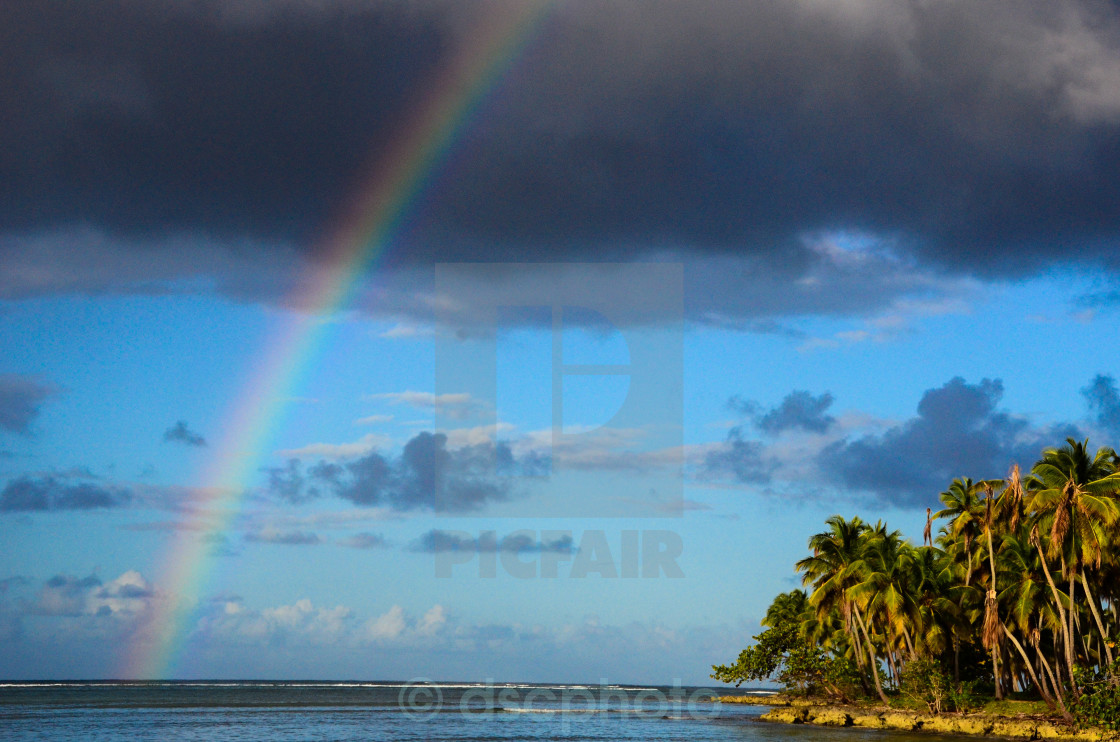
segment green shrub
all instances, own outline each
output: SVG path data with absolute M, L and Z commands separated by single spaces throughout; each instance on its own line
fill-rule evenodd
M 929 659 L 918 659 L 907 662 L 900 678 L 900 689 L 903 695 L 926 704 L 931 713 L 938 714 L 943 710 L 947 710 L 949 695 L 953 685 L 952 681 L 942 669 L 940 663 Z
M 742 651 L 734 664 L 713 666 L 712 678 L 737 685 L 745 681 L 773 680 L 782 684 L 788 692 L 800 695 L 814 695 L 820 693 L 842 698 L 859 695 L 861 683 L 858 669 L 852 661 L 831 656 L 821 648 L 801 636 L 795 623 L 788 621 L 768 629 L 755 637 L 756 643 Z
M 951 684 L 948 696 L 950 710 L 964 712 L 978 707 L 983 703 L 984 698 L 977 688 L 981 681 L 976 679 Z
M 1073 704 L 1073 713 L 1080 725 L 1104 728 L 1120 732 L 1120 659 L 1118 659 L 1104 672 L 1090 671 L 1080 668 L 1076 672 L 1078 683 L 1083 695 Z
M 977 680 L 955 683 L 939 661 L 928 659 L 917 659 L 907 663 L 901 674 L 900 683 L 900 691 L 906 697 L 925 704 L 931 713 L 938 714 L 944 711 L 964 711 L 976 707 L 980 700 L 976 690 Z

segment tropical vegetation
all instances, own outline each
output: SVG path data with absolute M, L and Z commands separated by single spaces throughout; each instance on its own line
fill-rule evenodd
M 939 496 L 941 510 L 928 510 L 925 542 L 917 547 L 884 523 L 832 516 L 823 531 L 809 538 L 809 555 L 795 564 L 806 588 L 777 596 L 762 624 L 767 628 L 731 665 L 714 665 L 712 677 L 725 682 L 777 680 L 793 691 L 853 700 L 863 696 L 885 702 L 901 696 L 922 700 L 933 712 L 963 708 L 979 695 L 1039 699 L 1065 719 L 1115 728 L 1120 724 L 1120 654 L 1115 650 L 1120 627 L 1120 458 L 1110 447 L 1090 451 L 1088 441 L 1067 440 L 1064 446 L 1047 449 L 1027 473 L 1014 464 L 1005 479 L 954 479 Z

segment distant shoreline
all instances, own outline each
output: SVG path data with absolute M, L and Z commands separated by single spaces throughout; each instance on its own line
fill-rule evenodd
M 721 703 L 772 706 L 771 710 L 758 717 L 760 721 L 790 724 L 805 724 L 827 727 L 850 727 L 885 730 L 1032 740 L 1056 740 L 1072 742 L 1111 742 L 1120 740 L 1120 733 L 1104 729 L 1071 727 L 1057 720 L 1034 715 L 1006 715 L 986 713 L 960 713 L 946 712 L 935 714 L 875 705 L 849 705 L 820 703 L 776 693 L 771 695 L 725 695 L 718 698 Z

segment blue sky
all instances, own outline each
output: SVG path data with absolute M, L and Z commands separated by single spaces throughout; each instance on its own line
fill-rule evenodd
M 699 683 L 749 641 L 773 595 L 798 585 L 792 566 L 829 514 L 882 518 L 914 539 L 952 476 L 995 477 L 1072 434 L 1115 447 L 1120 430 L 1115 199 L 1120 119 L 1120 18 L 1106 5 L 880 8 L 703 7 L 687 27 L 675 22 L 674 5 L 654 3 L 641 21 L 586 2 L 557 6 L 483 104 L 385 257 L 360 279 L 354 301 L 332 315 L 296 386 L 275 389 L 283 408 L 236 496 L 211 507 L 196 506 L 239 406 L 260 377 L 265 355 L 301 317 L 289 300 L 321 258 L 317 245 L 355 180 L 354 160 L 381 152 L 474 20 L 442 3 L 359 6 L 339 3 L 209 4 L 178 11 L 175 46 L 195 64 L 167 65 L 163 19 L 125 1 L 99 37 L 86 36 L 104 9 L 62 31 L 56 9 L 17 3 L 0 12 L 24 39 L 3 54 L 0 108 L 15 133 L 0 147 L 0 470 L 0 678 L 115 677 L 128 650 L 161 631 L 160 607 L 183 606 L 189 616 L 173 674 L 184 677 L 365 678 Z M 563 438 L 554 438 L 552 306 L 567 306 L 559 348 L 563 364 L 624 364 L 625 375 L 563 377 Z M 174 584 L 165 557 L 181 540 L 202 545 L 204 581 Z M 644 541 L 667 550 L 680 576 L 622 577 Z M 514 558 L 558 576 L 522 579 L 501 565 Z M 982 43 L 1008 27 L 1021 29 L 1011 47 Z M 435 267 L 462 270 L 451 296 Z M 214 56 L 239 47 L 270 64 Z

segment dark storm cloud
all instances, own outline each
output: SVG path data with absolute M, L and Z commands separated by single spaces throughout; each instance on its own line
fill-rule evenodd
M 1120 392 L 1117 388 L 1115 379 L 1110 376 L 1098 374 L 1087 387 L 1081 390 L 1082 395 L 1086 398 L 1095 422 L 1101 426 L 1111 436 L 1120 437 Z
M 401 269 L 457 260 L 608 260 L 663 255 L 701 264 L 689 280 L 695 315 L 723 324 L 774 314 L 877 311 L 898 297 L 934 292 L 939 274 L 1022 275 L 1058 261 L 1095 263 L 1114 269 L 1120 209 L 1120 14 L 1111 3 L 652 3 L 575 2 L 554 5 L 524 52 L 467 127 L 383 267 Z M 491 4 L 203 1 L 126 0 L 74 5 L 16 0 L 0 5 L 0 116 L 6 135 L 0 143 L 0 222 L 7 225 L 0 295 L 109 288 L 185 276 L 218 276 L 220 291 L 270 301 L 286 291 L 316 242 L 339 217 L 369 163 L 387 155 L 410 110 L 429 93 L 460 41 L 477 37 L 476 24 Z M 846 246 L 821 251 L 834 232 L 852 233 L 871 246 L 854 262 Z M 59 260 L 75 250 L 68 229 L 91 229 L 81 249 L 99 256 Z M 197 236 L 191 250 L 170 250 L 164 240 Z M 408 290 L 395 307 L 407 315 Z
M 1002 381 L 985 379 L 978 384 L 969 384 L 958 376 L 940 387 L 925 391 L 918 405 L 916 416 L 880 434 L 835 442 L 820 452 L 819 461 L 822 477 L 854 491 L 866 492 L 886 502 L 901 506 L 933 502 L 938 492 L 946 488 L 953 478 L 967 476 L 977 480 L 1005 476 L 1012 463 L 1030 468 L 1044 449 L 1078 433 L 1072 426 L 1056 426 L 1043 430 L 1034 428 L 1027 420 L 997 409 L 1003 394 Z
M 203 447 L 207 445 L 205 438 L 196 432 L 190 430 L 186 422 L 180 419 L 176 424 L 164 432 L 163 439 L 166 442 L 174 442 L 195 447 Z
M 400 511 L 426 509 L 436 512 L 462 512 L 479 510 L 488 504 L 509 499 L 514 479 L 508 475 L 523 470 L 505 443 L 470 445 L 455 449 L 448 448 L 446 435 L 438 433 L 421 432 L 407 442 L 398 457 L 387 456 L 375 451 L 358 458 L 339 463 L 322 461 L 304 470 L 294 461 L 270 479 L 271 493 L 288 502 L 301 502 L 326 492 L 361 506 L 384 506 Z
M 84 222 L 132 233 L 180 229 L 242 235 L 306 237 L 350 187 L 355 165 L 417 91 L 421 77 L 440 56 L 446 33 L 437 29 L 433 13 L 379 4 L 333 3 L 276 3 L 274 10 L 249 2 L 176 3 L 159 0 L 112 0 L 94 5 L 65 6 L 18 1 L 2 5 L 0 24 L 6 31 L 0 53 L 6 137 L 0 153 L 0 166 L 8 176 L 0 187 L 4 223 L 12 227 L 37 227 L 45 223 Z
M 0 512 L 66 510 L 86 510 L 98 508 L 112 508 L 127 505 L 132 499 L 132 494 L 129 490 L 117 487 L 107 487 L 94 482 L 74 481 L 67 477 L 46 476 L 39 478 L 24 476 L 9 481 L 0 492 Z
M 749 402 L 735 399 L 731 401 L 732 408 L 752 416 L 757 427 L 767 434 L 776 435 L 788 430 L 799 429 L 814 433 L 825 433 L 835 422 L 835 418 L 826 412 L 833 403 L 833 396 L 827 392 L 815 397 L 810 392 L 802 390 L 794 390 L 784 398 L 778 406 L 763 412 Z
M 485 533 L 475 537 L 463 532 L 447 531 L 439 529 L 432 529 L 422 535 L 408 547 L 410 551 L 425 553 L 469 552 L 549 553 L 572 554 L 577 551 L 571 535 L 562 535 L 546 540 L 536 540 L 526 533 L 507 535 L 499 540 L 494 533 Z
M 6 374 L 0 376 L 0 429 L 25 435 L 29 432 L 31 423 L 38 414 L 41 404 L 55 392 L 52 388 L 25 376 Z

